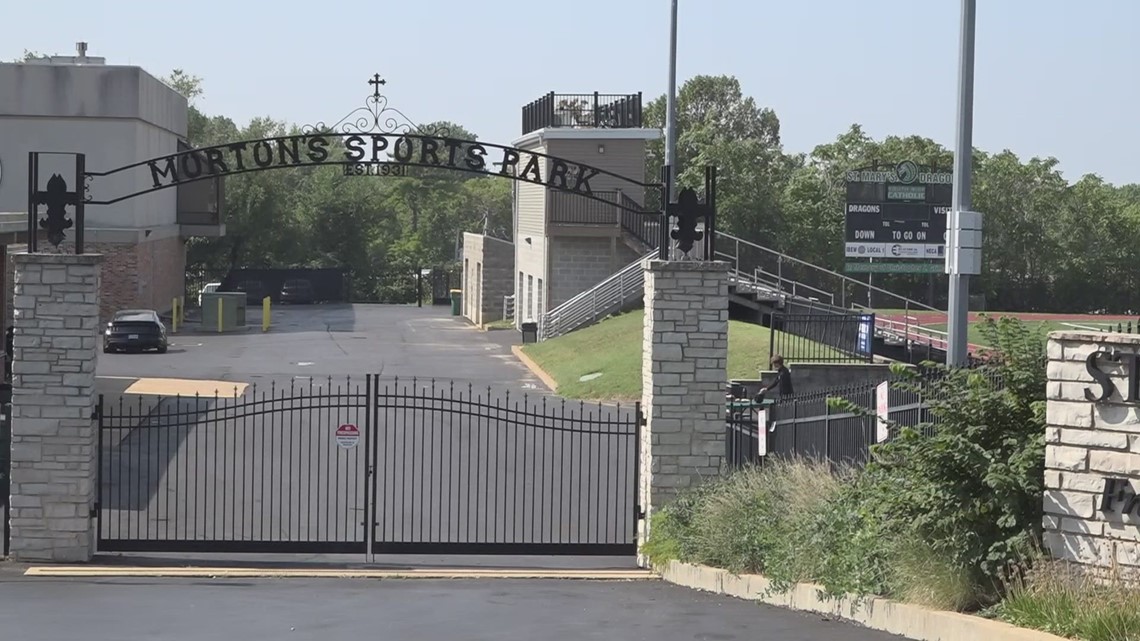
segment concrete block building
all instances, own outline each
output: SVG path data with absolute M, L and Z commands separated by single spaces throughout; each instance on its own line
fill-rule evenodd
M 560 94 L 551 93 L 523 107 L 523 135 L 512 143 L 515 148 L 594 167 L 613 174 L 601 173 L 590 180 L 594 200 L 529 182 L 518 182 L 514 191 L 513 264 L 509 275 L 488 267 L 487 246 L 465 241 L 464 262 L 473 266 L 469 284 L 468 270 L 464 270 L 464 293 L 479 299 L 465 308 L 464 315 L 475 324 L 485 324 L 503 318 L 503 296 L 513 296 L 515 325 L 540 319 L 544 314 L 594 286 L 651 251 L 654 241 L 643 217 L 629 212 L 645 204 L 646 143 L 661 136 L 661 130 L 642 127 L 642 95 Z M 487 284 L 492 280 L 514 284 L 507 292 Z M 542 175 L 548 175 L 552 159 L 543 159 Z M 483 284 L 474 287 L 476 278 Z
M 79 43 L 77 56 L 43 58 L 21 63 L 0 63 L 0 212 L 18 212 L 26 219 L 28 204 L 28 155 L 31 151 L 85 153 L 87 172 L 104 172 L 187 148 L 187 99 L 143 69 L 135 66 L 108 65 L 104 59 L 86 55 L 86 43 Z M 218 206 L 202 206 L 201 190 L 212 185 L 207 181 L 149 193 L 110 205 L 86 206 L 85 252 L 104 254 L 101 300 L 103 317 L 120 308 L 141 307 L 169 311 L 173 299 L 184 293 L 186 242 L 192 235 L 212 236 L 224 233 Z M 95 178 L 89 184 L 92 199 L 110 199 L 148 188 L 149 177 L 143 171 Z M 57 172 L 72 186 L 74 161 L 69 156 L 44 156 L 40 166 L 41 183 Z M 73 252 L 74 229 L 59 250 Z M 5 247 L 6 253 L 27 251 L 23 246 Z M 41 239 L 40 251 L 56 251 Z

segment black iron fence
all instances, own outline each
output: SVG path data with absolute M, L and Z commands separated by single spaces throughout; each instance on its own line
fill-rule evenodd
M 551 92 L 522 107 L 522 135 L 548 127 L 638 128 L 642 126 L 642 94 L 601 94 L 597 92 L 590 94 L 558 94 Z
M 896 388 L 887 382 L 860 384 L 801 395 L 762 404 L 728 394 L 726 410 L 726 461 L 731 468 L 760 463 L 768 457 L 796 457 L 826 461 L 839 465 L 863 465 L 868 459 L 871 446 L 897 436 L 897 429 L 902 426 L 929 425 L 931 430 L 939 422 L 916 392 Z M 868 413 L 833 408 L 827 401 L 831 398 L 844 398 Z M 888 421 L 879 421 L 884 415 Z
M 796 362 L 819 362 L 828 363 L 870 362 L 874 359 L 873 349 L 875 314 L 844 314 L 821 313 L 817 314 L 774 314 L 771 322 L 770 343 L 770 353 L 784 355 L 786 359 Z
M 100 551 L 329 553 L 518 554 L 624 555 L 636 553 L 639 407 L 593 405 L 423 380 L 383 380 L 371 377 L 222 391 L 215 396 L 99 398 L 99 486 L 97 517 Z
M 550 202 L 550 222 L 558 224 L 606 225 L 615 226 L 619 224 L 621 211 L 618 206 L 621 196 L 619 191 L 592 191 L 593 196 L 608 202 L 582 198 L 577 195 L 551 190 L 549 194 Z

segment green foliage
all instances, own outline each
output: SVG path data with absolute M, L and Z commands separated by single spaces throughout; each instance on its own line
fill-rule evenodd
M 1044 562 L 1036 564 L 1028 576 L 1014 579 L 1005 598 L 993 611 L 999 618 L 1014 625 L 1041 630 L 1052 634 L 1088 641 L 1140 641 L 1140 613 L 1135 608 L 1140 592 L 1137 588 L 1122 581 L 1116 576 L 1096 577 L 1060 563 Z
M 995 602 L 1011 575 L 1016 575 L 1040 533 L 1044 454 L 1045 355 L 1043 335 L 1013 319 L 985 322 L 987 343 L 995 346 L 982 367 L 950 370 L 930 363 L 917 371 L 898 366 L 896 387 L 922 394 L 936 422 L 913 427 L 891 426 L 896 436 L 872 449 L 872 460 L 856 474 L 802 462 L 767 461 L 763 467 L 741 471 L 702 486 L 698 495 L 687 495 L 676 512 L 669 505 L 649 540 L 654 554 L 746 572 L 764 572 L 779 590 L 803 581 L 820 583 L 829 594 L 880 594 L 943 609 L 972 610 Z M 839 398 L 830 402 L 841 409 L 869 415 L 870 411 Z
M 220 238 L 195 238 L 187 243 L 188 270 L 217 278 L 236 267 L 343 267 L 349 269 L 354 297 L 359 300 L 414 302 L 420 269 L 445 267 L 457 262 L 463 231 L 483 232 L 510 239 L 512 214 L 510 182 L 483 176 L 416 167 L 405 177 L 345 177 L 338 167 L 301 167 L 287 171 L 254 172 L 226 177 L 224 212 L 227 234 Z M 201 147 L 298 133 L 295 126 L 268 118 L 256 118 L 243 127 L 226 117 L 205 115 L 192 103 L 204 94 L 202 79 L 177 69 L 163 80 L 190 100 L 188 136 L 192 145 Z M 475 139 L 475 135 L 452 122 L 425 123 L 425 131 L 445 130 L 458 138 Z

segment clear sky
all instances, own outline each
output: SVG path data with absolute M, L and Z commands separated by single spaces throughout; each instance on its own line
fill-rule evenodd
M 669 0 L 330 0 L 325 2 L 77 0 L 42 2 L 0 0 L 0 59 L 11 60 L 27 49 L 72 56 L 75 41 L 89 41 L 89 55 L 106 57 L 110 64 L 138 64 L 158 76 L 180 67 L 205 79 L 204 109 L 242 122 L 261 114 L 298 123 L 338 120 L 372 92 L 365 80 L 378 71 L 387 79 L 390 102 L 417 122 L 451 118 L 491 142 L 508 143 L 520 134 L 520 106 L 546 93 L 644 93 L 647 100 L 664 92 L 667 80 Z M 678 82 L 697 74 L 732 74 L 741 79 L 745 92 L 778 112 L 786 150 L 807 151 L 858 122 L 873 136 L 920 134 L 953 145 L 960 1 L 956 0 L 680 0 Z M 1094 172 L 1115 183 L 1140 182 L 1140 0 L 978 0 L 975 145 L 990 152 L 1009 148 L 1023 157 L 1056 155 L 1070 180 Z

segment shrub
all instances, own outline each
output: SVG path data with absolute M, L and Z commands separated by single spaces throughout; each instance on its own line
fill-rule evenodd
M 983 366 L 972 369 L 950 369 L 927 363 L 922 371 L 896 369 L 897 387 L 922 394 L 936 420 L 934 424 L 898 428 L 898 436 L 872 449 L 873 455 L 863 474 L 865 508 L 878 514 L 886 534 L 901 540 L 923 542 L 923 555 L 945 559 L 946 578 L 955 584 L 964 579 L 974 586 L 976 606 L 994 601 L 1009 567 L 1025 555 L 1040 535 L 1044 465 L 1045 400 L 1045 355 L 1043 335 L 1013 319 L 989 320 L 984 327 L 989 344 L 996 346 Z M 894 575 L 894 589 L 903 593 L 913 593 L 902 571 Z M 848 402 L 839 400 L 835 405 L 850 406 Z
M 1140 641 L 1140 612 L 1136 612 L 1135 605 L 1140 598 L 1140 590 L 1128 585 L 1115 576 L 1096 580 L 1090 575 L 1059 562 L 1040 562 L 1023 578 L 1016 576 L 1011 580 L 1006 598 L 994 609 L 999 618 L 1015 625 L 1037 629 L 1054 634 L 1089 641 Z

